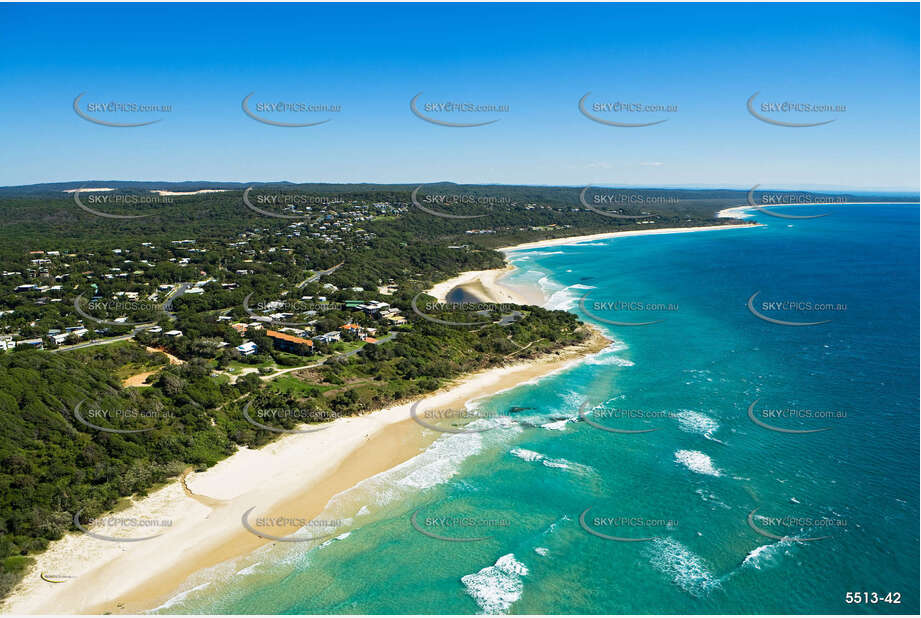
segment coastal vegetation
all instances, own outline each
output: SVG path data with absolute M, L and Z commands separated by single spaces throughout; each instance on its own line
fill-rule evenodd
M 426 184 L 426 208 L 467 219 L 440 217 L 417 207 L 409 185 L 257 185 L 260 191 L 319 206 L 282 208 L 270 217 L 245 206 L 242 185 L 206 183 L 132 183 L 92 181 L 85 186 L 109 187 L 139 199 L 153 190 L 229 189 L 152 203 L 130 200 L 120 214 L 150 215 L 139 219 L 102 218 L 80 209 L 69 193 L 76 183 L 0 189 L 0 356 L 0 597 L 11 590 L 35 553 L 74 528 L 75 512 L 90 518 L 117 507 L 128 496 L 142 496 L 189 468 L 206 469 L 241 447 L 256 448 L 278 437 L 277 429 L 369 412 L 428 393 L 469 372 L 536 357 L 585 340 L 589 333 L 573 314 L 530 306 L 488 306 L 477 311 L 435 304 L 422 291 L 460 272 L 503 267 L 504 259 L 495 247 L 548 238 L 624 230 L 726 224 L 714 215 L 719 209 L 745 204 L 745 191 L 621 190 L 623 207 L 612 210 L 635 218 L 609 217 L 584 207 L 575 188 Z M 297 352 L 284 348 L 268 331 L 287 319 L 298 324 L 285 333 L 301 342 Z M 247 418 L 246 409 L 299 410 L 299 414 L 273 417 L 260 425 Z M 140 385 L 125 387 L 124 379 L 146 373 Z M 78 310 L 80 299 L 98 304 Z

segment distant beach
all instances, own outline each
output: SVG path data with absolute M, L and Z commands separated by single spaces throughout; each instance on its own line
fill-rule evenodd
M 523 243 L 517 245 L 496 249 L 504 253 L 525 250 L 559 246 L 572 245 L 600 240 L 623 237 L 651 235 L 671 234 L 751 228 L 760 226 L 760 224 L 732 224 L 728 225 L 705 226 L 678 228 L 665 228 L 602 233 L 590 235 L 575 236 Z
M 433 286 L 427 293 L 443 303 L 454 289 L 459 289 L 482 302 L 508 303 L 543 306 L 547 299 L 538 287 L 511 284 L 507 282 L 507 277 L 517 269 L 513 264 L 504 268 L 465 272 Z M 730 225 L 622 231 L 559 238 L 525 243 L 496 249 L 504 253 L 533 249 L 570 245 L 621 237 L 698 232 L 722 230 L 745 229 L 762 226 L 759 224 L 734 224 Z M 737 208 L 751 208 L 745 205 Z

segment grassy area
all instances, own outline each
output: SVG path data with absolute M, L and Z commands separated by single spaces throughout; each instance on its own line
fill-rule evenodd
M 278 392 L 295 396 L 307 396 L 313 393 L 321 393 L 338 388 L 337 385 L 309 383 L 299 379 L 290 374 L 287 374 L 274 379 L 270 383 L 270 388 Z

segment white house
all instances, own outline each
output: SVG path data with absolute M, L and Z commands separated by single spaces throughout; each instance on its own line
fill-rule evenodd
M 236 351 L 237 350 L 244 356 L 249 356 L 255 354 L 258 350 L 258 346 L 254 342 L 248 341 L 236 347 Z

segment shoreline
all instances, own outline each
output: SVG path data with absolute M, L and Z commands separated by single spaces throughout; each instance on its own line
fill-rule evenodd
M 590 327 L 591 335 L 583 342 L 531 360 L 486 369 L 460 377 L 433 393 L 361 416 L 344 417 L 331 422 L 322 431 L 302 434 L 288 434 L 258 449 L 241 448 L 204 472 L 193 473 L 173 480 L 142 498 L 130 498 L 131 506 L 116 513 L 118 517 L 169 520 L 159 540 L 120 543 L 100 540 L 85 534 L 68 533 L 34 558 L 36 562 L 0 606 L 0 612 L 9 614 L 114 613 L 138 613 L 157 607 L 177 594 L 182 583 L 196 572 L 251 553 L 271 541 L 256 536 L 242 528 L 241 517 L 254 505 L 257 513 L 294 514 L 309 518 L 319 515 L 333 496 L 418 455 L 442 434 L 424 428 L 410 419 L 409 409 L 417 401 L 426 401 L 430 406 L 463 407 L 467 402 L 495 394 L 563 370 L 604 349 L 612 342 L 597 329 Z M 127 538 L 150 535 L 135 528 L 120 532 Z M 62 575 L 63 583 L 51 583 L 41 578 L 41 574 Z M 280 536 L 294 533 L 297 526 L 272 531 Z M 107 528 L 103 534 L 120 536 L 119 532 Z
M 535 286 L 518 285 L 506 283 L 504 279 L 517 270 L 517 266 L 510 264 L 504 268 L 473 271 L 467 271 L 435 285 L 425 293 L 436 298 L 438 302 L 446 302 L 446 297 L 457 288 L 481 302 L 504 303 L 543 306 L 547 301 L 543 291 Z M 764 224 L 751 223 L 679 228 L 664 228 L 601 233 L 535 241 L 495 249 L 505 254 L 524 250 L 564 246 L 614 238 L 653 235 L 687 233 L 720 230 L 733 230 L 765 227 Z M 750 207 L 743 206 L 728 209 L 722 213 Z
M 541 297 L 535 297 L 531 291 L 512 287 L 501 283 L 501 280 L 516 270 L 515 265 L 509 265 L 503 268 L 472 271 L 466 271 L 452 278 L 434 285 L 426 294 L 435 297 L 438 302 L 446 302 L 446 298 L 455 288 L 459 288 L 468 294 L 477 298 L 481 302 L 488 302 L 500 304 L 508 303 L 521 305 L 538 304 Z
M 916 205 L 920 202 L 895 201 L 893 202 L 814 202 L 792 203 L 768 204 L 756 205 L 748 204 L 727 208 L 719 211 L 716 215 L 717 218 L 730 218 L 745 219 L 753 216 L 755 214 L 747 211 L 763 208 L 776 208 L 792 206 L 837 206 L 860 205 Z
M 528 242 L 506 247 L 497 248 L 496 250 L 503 253 L 550 247 L 573 245 L 600 240 L 623 237 L 685 233 L 722 230 L 743 229 L 764 227 L 763 224 L 744 223 L 738 224 L 690 227 L 680 228 L 661 228 L 642 230 L 634 230 L 567 237 Z

